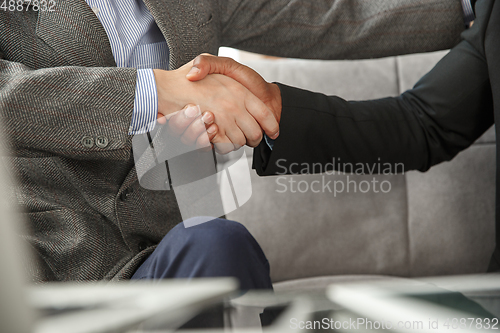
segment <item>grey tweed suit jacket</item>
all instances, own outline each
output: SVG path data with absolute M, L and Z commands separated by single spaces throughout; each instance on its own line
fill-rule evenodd
M 5 129 L 3 135 L 10 143 L 11 155 L 6 158 L 18 185 L 12 190 L 29 226 L 25 236 L 36 255 L 37 264 L 31 267 L 36 281 L 47 281 L 118 279 L 128 279 L 167 232 L 181 220 L 174 193 L 149 191 L 141 188 L 137 181 L 131 150 L 131 137 L 127 135 L 133 110 L 136 78 L 136 69 L 116 67 L 107 36 L 99 21 L 84 0 L 56 0 L 55 12 L 37 11 L 25 6 L 22 11 L 0 11 L 0 109 Z M 203 52 L 217 53 L 219 46 L 229 46 L 277 56 L 334 59 L 375 57 L 448 48 L 458 42 L 463 25 L 460 0 L 144 0 L 165 37 L 170 49 L 170 68 L 175 69 Z M 88 148 L 81 142 L 84 137 L 107 139 L 107 144 Z

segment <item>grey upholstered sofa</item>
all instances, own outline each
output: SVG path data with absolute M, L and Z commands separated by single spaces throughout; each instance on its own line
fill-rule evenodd
M 367 193 L 321 193 L 284 191 L 283 184 L 291 179 L 272 177 L 259 178 L 252 170 L 253 195 L 248 203 L 226 217 L 243 223 L 261 244 L 271 264 L 271 273 L 276 289 L 312 288 L 321 287 L 335 281 L 381 275 L 407 277 L 476 273 L 485 271 L 494 245 L 495 134 L 492 128 L 471 147 L 457 156 L 453 161 L 440 164 L 426 173 L 412 172 L 402 175 L 376 176 L 376 181 L 389 181 L 392 189 L 387 193 L 374 193 L 373 189 Z M 263 75 L 266 79 L 355 100 L 394 96 L 409 88 L 447 52 L 438 53 L 359 61 L 255 60 L 246 63 Z M 346 181 L 348 176 L 359 183 L 363 180 L 371 181 L 374 176 L 330 175 L 325 180 Z M 310 184 L 315 180 L 322 180 L 323 175 L 290 176 L 297 182 L 303 180 Z

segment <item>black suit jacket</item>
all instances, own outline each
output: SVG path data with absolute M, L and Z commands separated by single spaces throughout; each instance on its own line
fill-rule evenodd
M 500 117 L 500 3 L 493 0 L 479 0 L 476 4 L 476 20 L 472 28 L 462 33 L 462 41 L 410 90 L 395 98 L 356 102 L 290 87 L 280 85 L 283 106 L 279 135 L 272 152 L 264 142 L 254 150 L 254 167 L 259 175 L 283 174 L 285 170 L 290 171 L 291 163 L 320 163 L 327 169 L 333 157 L 346 163 L 389 163 L 393 166 L 402 163 L 405 169 L 425 171 L 435 164 L 452 159 L 457 153 L 468 147 L 494 123 L 494 119 Z M 490 265 L 490 270 L 498 270 L 500 266 L 500 253 L 498 249 L 500 242 L 500 213 L 497 208 L 496 218 L 497 232 L 497 246 Z M 500 193 L 499 155 L 497 150 L 497 193 Z M 497 194 L 497 207 L 500 202 Z

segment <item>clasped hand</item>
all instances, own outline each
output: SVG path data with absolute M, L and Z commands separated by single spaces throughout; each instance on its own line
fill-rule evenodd
M 171 131 L 179 135 L 184 143 L 191 145 L 195 144 L 199 147 L 204 147 L 212 143 L 218 152 L 225 153 L 241 147 L 246 144 L 252 147 L 258 146 L 263 137 L 263 132 L 273 140 L 279 136 L 279 124 L 281 113 L 281 97 L 279 89 L 276 85 L 265 81 L 260 75 L 251 69 L 230 59 L 203 54 L 176 70 L 172 71 L 154 70 L 158 94 L 158 122 L 167 123 Z

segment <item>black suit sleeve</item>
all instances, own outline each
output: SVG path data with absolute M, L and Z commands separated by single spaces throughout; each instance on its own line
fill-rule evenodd
M 424 171 L 436 164 L 453 158 L 456 154 L 470 145 L 494 123 L 491 90 L 485 56 L 474 46 L 465 39 L 447 55 L 410 90 L 397 97 L 358 102 L 344 100 L 340 98 L 280 85 L 283 106 L 280 127 L 280 135 L 271 151 L 264 142 L 254 150 L 254 167 L 259 175 L 268 175 L 300 172 L 302 168 L 293 163 L 315 165 L 314 170 L 330 169 L 333 158 L 341 165 L 335 169 L 342 169 L 343 163 L 381 163 L 395 167 L 396 171 L 401 171 L 401 162 L 405 170 L 414 169 Z

